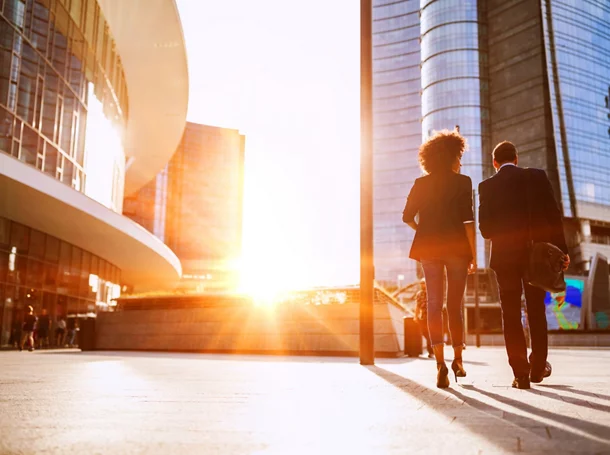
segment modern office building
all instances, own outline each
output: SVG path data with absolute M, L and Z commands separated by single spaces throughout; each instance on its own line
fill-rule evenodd
M 53 317 L 89 314 L 110 306 L 124 284 L 143 289 L 162 282 L 177 282 L 181 272 L 180 261 L 164 243 L 121 214 L 124 193 L 136 191 L 166 165 L 179 142 L 185 122 L 188 94 L 186 53 L 178 14 L 174 0 L 143 1 L 101 0 L 0 0 L 0 344 L 7 344 L 12 324 L 17 323 L 25 305 L 32 305 L 38 313 L 45 308 Z
M 375 1 L 376 20 L 374 26 L 375 89 L 376 223 L 376 267 L 378 281 L 394 281 L 397 274 L 404 274 L 407 281 L 415 278 L 407 253 L 410 233 L 400 220 L 405 198 L 414 179 L 420 172 L 415 168 L 417 144 L 435 130 L 458 127 L 470 143 L 462 171 L 471 177 L 475 186 L 493 173 L 490 156 L 493 145 L 503 140 L 510 140 L 518 146 L 522 165 L 546 169 L 564 213 L 573 263 L 573 274 L 587 273 L 595 252 L 610 254 L 610 123 L 610 3 L 599 0 L 528 0 L 512 2 L 497 0 L 449 0 L 393 1 Z M 407 33 L 407 18 L 419 23 L 419 36 L 413 39 L 420 43 L 421 61 L 399 67 L 399 59 L 412 53 L 411 41 L 400 40 L 386 65 L 397 64 L 396 80 L 413 78 L 415 73 L 421 77 L 421 95 L 400 106 L 403 110 L 414 109 L 408 123 L 396 112 L 391 130 L 386 126 L 393 120 L 384 118 L 386 97 L 397 103 L 403 99 L 404 86 L 388 79 L 387 67 L 378 65 L 387 55 L 386 37 L 391 33 Z M 396 157 L 386 160 L 386 143 L 400 137 L 400 129 L 414 122 L 418 108 L 421 125 L 420 137 L 398 139 Z M 486 266 L 486 244 L 479 238 L 479 265 Z
M 421 142 L 421 70 L 419 0 L 394 1 L 384 0 L 375 0 L 373 11 L 373 56 L 374 158 L 374 238 L 375 276 L 378 281 L 388 284 L 396 283 L 402 277 L 410 282 L 416 277 L 416 263 L 407 259 L 414 233 L 402 223 L 401 216 L 409 190 L 415 179 L 421 175 L 417 159 L 418 148 Z
M 125 199 L 124 214 L 136 221 L 165 242 L 177 255 L 183 267 L 183 276 L 179 287 L 186 290 L 216 290 L 235 289 L 238 277 L 236 262 L 241 254 L 245 137 L 236 130 L 197 124 L 188 122 L 181 142 L 167 167 L 137 193 Z

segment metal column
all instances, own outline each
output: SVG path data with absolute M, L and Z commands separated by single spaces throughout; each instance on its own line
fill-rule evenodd
M 361 169 L 360 192 L 360 352 L 360 365 L 374 365 L 374 316 L 373 312 L 374 290 L 373 233 L 373 154 L 372 123 L 372 0 L 361 0 L 361 92 L 360 96 L 361 112 Z

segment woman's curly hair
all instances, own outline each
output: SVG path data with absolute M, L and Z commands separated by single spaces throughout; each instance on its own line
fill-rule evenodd
M 437 132 L 430 137 L 420 146 L 418 157 L 421 168 L 426 174 L 430 174 L 441 171 L 446 171 L 451 170 L 455 162 L 456 158 L 460 159 L 467 148 L 466 139 L 456 130 L 449 130 L 445 129 Z

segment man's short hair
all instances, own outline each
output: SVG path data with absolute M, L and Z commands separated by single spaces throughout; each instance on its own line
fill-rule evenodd
M 493 158 L 497 163 L 502 164 L 506 163 L 513 162 L 517 159 L 517 150 L 514 144 L 509 141 L 503 141 L 496 146 L 493 151 Z

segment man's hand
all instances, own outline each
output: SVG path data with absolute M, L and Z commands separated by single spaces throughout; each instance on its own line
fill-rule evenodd
M 468 269 L 468 274 L 471 275 L 475 273 L 477 271 L 478 267 L 476 260 L 477 259 L 473 259 L 469 264 Z
M 570 263 L 570 259 L 569 255 L 565 255 L 564 260 L 564 262 L 562 266 L 563 271 L 566 271 L 569 267 Z

